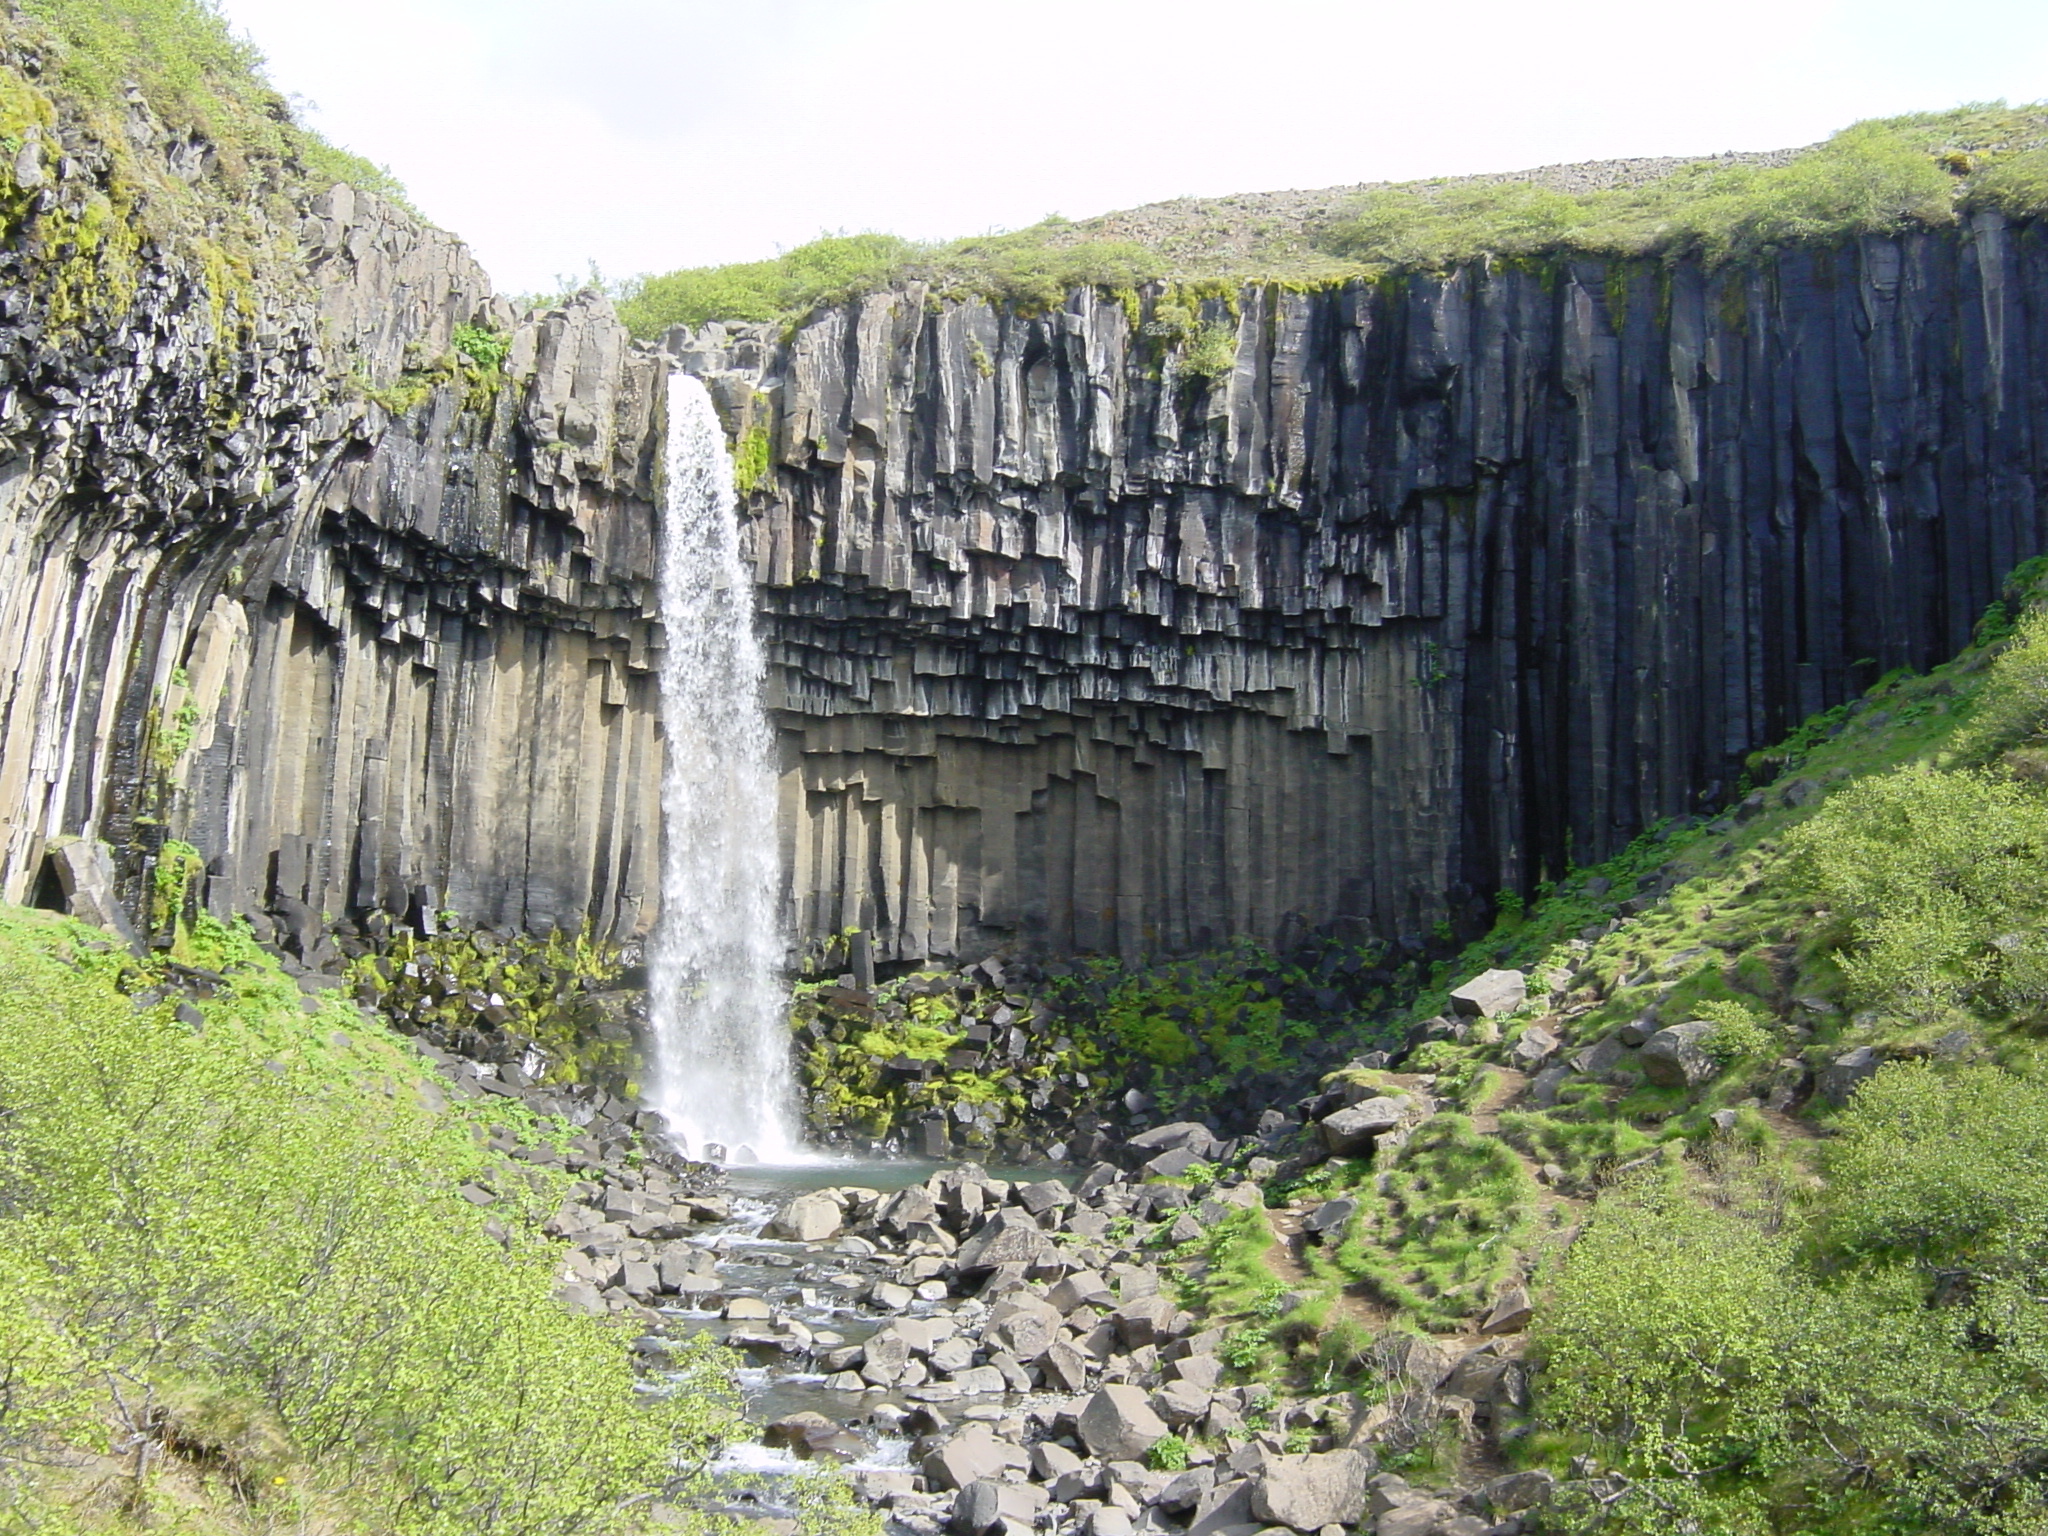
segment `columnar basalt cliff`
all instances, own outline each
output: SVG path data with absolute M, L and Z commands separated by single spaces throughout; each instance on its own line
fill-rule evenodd
M 1720 804 L 1749 750 L 1892 668 L 1950 654 L 2011 566 L 2047 546 L 2048 250 L 2038 229 L 1982 214 L 1951 230 L 1785 253 L 1742 267 L 1549 261 L 1204 298 L 1078 293 L 1053 313 L 1025 314 L 910 286 L 822 310 L 794 329 L 716 327 L 638 348 L 597 298 L 515 315 L 456 241 L 345 185 L 320 193 L 243 266 L 170 239 L 136 248 L 132 281 L 82 296 L 62 243 L 117 168 L 55 123 L 31 128 L 5 182 L 13 232 L 0 261 L 0 719 L 0 877 L 9 900 L 47 895 L 64 839 L 110 844 L 132 904 L 165 837 L 199 849 L 214 909 L 287 916 L 451 907 L 476 922 L 644 933 L 655 913 L 660 766 L 653 586 L 661 377 L 672 359 L 708 378 L 737 444 L 784 768 L 781 827 L 796 940 L 866 929 L 879 957 L 969 956 L 999 946 L 1146 954 L 1332 924 L 1393 939 L 1483 917 L 1489 897 L 1607 853 L 1647 823 Z M 136 104 L 129 146 L 188 182 L 211 172 Z M 1232 366 L 1195 372 L 1190 325 L 1235 335 Z
M 540 928 L 591 920 L 619 935 L 644 929 L 656 899 L 659 745 L 650 651 L 660 641 L 651 606 L 656 359 L 634 351 L 602 300 L 516 318 L 460 244 L 376 199 L 337 185 L 243 272 L 166 240 L 141 246 L 132 293 L 112 284 L 90 309 L 64 308 L 50 244 L 27 222 L 0 256 L 0 541 L 9 577 L 0 587 L 0 872 L 9 901 L 50 891 L 49 847 L 74 836 L 109 844 L 131 903 L 166 836 L 191 842 L 207 859 L 206 899 L 216 910 L 308 914 L 451 907 L 475 920 Z M 106 153 L 52 130 L 31 140 L 10 180 L 44 216 L 93 203 L 117 172 Z M 490 332 L 510 347 L 502 370 L 468 365 L 454 347 L 460 326 Z M 175 160 L 178 149 L 137 102 L 128 131 L 134 151 Z
M 736 437 L 771 461 L 748 501 L 786 768 L 783 827 L 800 934 L 869 929 L 886 956 L 968 953 L 1006 942 L 1133 954 L 1342 921 L 1392 937 L 1482 915 L 1488 898 L 1607 854 L 1649 822 L 1715 807 L 1736 787 L 1743 754 L 1899 665 L 1925 666 L 1957 649 L 2010 566 L 2041 550 L 2048 427 L 2048 249 L 2040 232 L 1983 214 L 1955 230 L 1784 253 L 1747 268 L 1556 261 L 1299 292 L 1254 287 L 1205 311 L 1236 330 L 1235 366 L 1214 380 L 1191 376 L 1145 300 L 1078 294 L 1058 312 L 1028 317 L 907 288 L 820 313 L 791 334 L 715 326 L 667 344 L 714 385 Z

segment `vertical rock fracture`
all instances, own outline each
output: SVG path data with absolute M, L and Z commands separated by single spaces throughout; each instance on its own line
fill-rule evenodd
M 712 403 L 700 382 L 678 372 L 670 378 L 664 545 L 660 562 L 660 597 L 666 647 L 660 673 L 666 747 L 662 893 L 650 975 L 656 1107 L 694 1155 L 781 1159 L 793 1154 L 797 1143 L 784 997 L 778 975 L 787 947 L 778 922 L 776 800 L 771 733 L 760 701 L 764 662 L 753 628 L 752 581 L 740 564 L 731 462 Z

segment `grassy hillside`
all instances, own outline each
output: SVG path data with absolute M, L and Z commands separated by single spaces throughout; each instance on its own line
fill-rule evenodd
M 924 246 L 877 234 L 826 237 L 770 260 L 640 277 L 621 286 L 620 314 L 639 336 L 656 336 L 675 324 L 794 319 L 821 304 L 911 280 L 928 283 L 951 297 L 981 297 L 1031 310 L 1051 308 L 1080 286 L 1126 292 L 1153 281 L 1229 286 L 1264 281 L 1319 285 L 1396 271 L 1441 270 L 1472 260 L 1567 255 L 1735 260 L 1778 245 L 1945 226 L 1977 208 L 2026 217 L 2048 206 L 2048 107 L 1989 104 L 1859 123 L 1800 153 L 1680 162 L 1633 162 L 1392 185 L 1165 204 L 1080 222 L 1055 219 L 1009 234 Z
M 553 1297 L 556 1250 L 535 1227 L 560 1201 L 567 1174 L 499 1157 L 472 1111 L 443 1107 L 404 1040 L 342 1001 L 310 1002 L 242 932 L 201 920 L 189 966 L 135 961 L 100 933 L 49 913 L 0 913 L 0 1273 L 0 1530 L 339 1530 L 560 1533 L 631 1528 L 627 1507 L 696 1465 L 730 1428 L 731 1400 L 709 1352 L 683 1353 L 690 1384 L 661 1398 L 639 1394 L 619 1326 L 571 1315 Z M 491 1125 L 536 1137 L 569 1135 L 493 1101 Z M 487 1211 L 462 1196 L 465 1184 L 495 1193 Z
M 1575 873 L 1442 969 L 1391 1072 L 1355 1065 L 1327 1081 L 1365 1092 L 1431 1092 L 1442 1110 L 1389 1158 L 1321 1163 L 1270 1191 L 1299 1210 L 1340 1195 L 1358 1204 L 1294 1273 L 1274 1271 L 1266 1233 L 1219 1232 L 1197 1246 L 1211 1262 L 1201 1298 L 1238 1320 L 1229 1352 L 1244 1369 L 1303 1388 L 1348 1383 L 1396 1407 L 1407 1402 L 1386 1341 L 1405 1332 L 1472 1335 L 1498 1296 L 1521 1284 L 1535 1293 L 1533 1396 L 1495 1417 L 1493 1454 L 1577 1480 L 1541 1528 L 1575 1532 L 2036 1532 L 2048 1527 L 2048 1302 L 2048 685 L 2048 624 L 2036 561 L 1980 625 L 1980 644 L 1929 676 L 1896 675 L 1751 761 L 1761 787 L 1715 822 L 1653 832 L 1611 865 Z M 1494 1019 L 1444 1013 L 1447 986 L 1499 965 L 1528 971 L 1529 1000 Z M 1455 1433 L 1422 1422 L 1411 1437 L 1410 1465 L 1443 1473 L 1473 1454 Z M 1673 1026 L 1691 1043 L 1681 1071 L 1651 1069 L 1658 1032 Z

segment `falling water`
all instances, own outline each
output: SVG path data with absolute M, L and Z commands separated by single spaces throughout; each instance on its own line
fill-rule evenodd
M 650 965 L 650 1011 L 654 1028 L 654 1106 L 695 1156 L 716 1145 L 734 1159 L 788 1160 L 798 1154 L 785 995 L 779 977 L 785 946 L 777 918 L 776 786 L 771 733 L 760 698 L 765 663 L 754 631 L 750 579 L 740 562 L 731 459 L 712 402 L 700 381 L 678 372 L 670 377 L 666 511 L 659 591 L 666 646 L 661 676 L 666 751 L 661 916 Z

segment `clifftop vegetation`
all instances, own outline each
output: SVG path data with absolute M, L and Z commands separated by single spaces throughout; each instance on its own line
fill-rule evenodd
M 91 120 L 104 142 L 118 142 L 122 119 L 139 99 L 165 126 L 211 154 L 233 189 L 245 194 L 276 189 L 288 181 L 347 182 L 403 203 L 404 191 L 390 174 L 336 147 L 296 121 L 287 101 L 262 77 L 260 53 L 233 33 L 209 0 L 13 0 L 5 19 L 8 37 L 25 71 L 60 89 L 65 103 Z
M 1859 123 L 1800 153 L 1655 164 L 1616 175 L 1596 166 L 1327 191 L 1165 204 L 1076 223 L 1057 218 L 1008 234 L 924 246 L 879 234 L 828 236 L 769 260 L 640 277 L 619 285 L 620 315 L 638 336 L 652 337 L 675 325 L 795 319 L 819 305 L 907 282 L 923 282 L 950 296 L 985 298 L 1035 310 L 1053 307 L 1079 286 L 1126 292 L 1152 282 L 1325 284 L 1401 271 L 1441 271 L 1469 261 L 1560 256 L 1734 260 L 1778 246 L 1944 226 L 1979 208 L 2024 217 L 2048 207 L 2048 107 L 1989 104 Z

